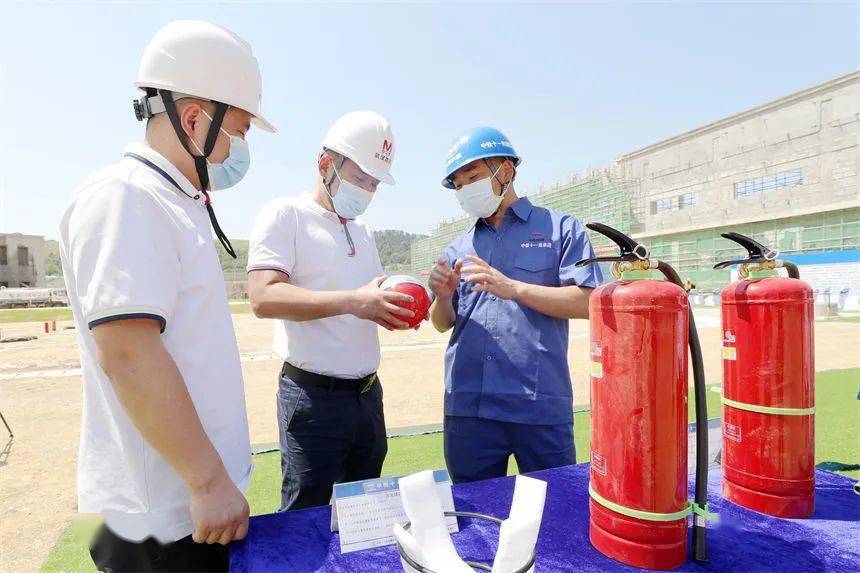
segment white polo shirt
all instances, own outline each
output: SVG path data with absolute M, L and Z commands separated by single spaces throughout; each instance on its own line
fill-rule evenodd
M 316 203 L 308 193 L 299 197 L 283 198 L 270 202 L 259 215 L 253 229 L 249 247 L 248 271 L 270 269 L 279 271 L 289 276 L 289 284 L 316 291 L 356 290 L 384 272 L 370 227 L 360 219 L 346 222 L 357 252 L 349 257 L 350 248 L 344 228 L 338 216 Z M 349 314 L 302 322 L 278 320 L 276 326 L 283 334 L 276 332 L 274 351 L 293 365 L 308 371 L 348 379 L 362 377 L 377 371 L 380 361 L 380 350 L 376 323 Z
M 126 538 L 139 540 L 151 535 L 165 543 L 192 534 L 188 491 L 178 475 L 141 435 L 120 404 L 109 380 L 99 365 L 91 328 L 99 323 L 131 317 L 151 317 L 162 323 L 162 342 L 178 366 L 205 431 L 220 456 L 230 476 L 240 489 L 246 489 L 252 466 L 241 367 L 221 268 L 214 244 L 204 198 L 174 166 L 151 148 L 134 143 L 125 150 L 151 161 L 179 185 L 179 190 L 158 171 L 129 156 L 91 176 L 78 190 L 62 218 L 60 251 L 65 281 L 74 316 L 84 382 L 83 417 L 78 466 L 78 503 L 80 512 L 105 512 L 107 525 Z

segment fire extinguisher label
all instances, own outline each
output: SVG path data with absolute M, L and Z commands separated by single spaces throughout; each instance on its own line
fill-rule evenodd
M 737 360 L 737 348 L 732 345 L 736 342 L 736 338 L 734 334 L 731 330 L 725 330 L 723 334 L 722 357 L 725 360 Z
M 601 342 L 592 340 L 591 343 L 590 355 L 591 359 L 590 364 L 590 375 L 595 378 L 602 379 L 603 377 L 603 367 L 602 363 L 603 353 L 603 348 Z
M 596 452 L 592 452 L 591 457 L 591 469 L 596 473 L 602 476 L 606 476 L 606 459 L 602 456 Z
M 742 440 L 742 431 L 740 426 L 727 423 L 723 423 L 723 434 L 726 439 L 734 441 L 740 443 Z

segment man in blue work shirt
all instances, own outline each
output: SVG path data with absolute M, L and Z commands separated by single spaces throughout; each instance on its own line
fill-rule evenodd
M 463 210 L 477 219 L 474 225 L 448 247 L 431 272 L 428 284 L 436 296 L 431 311 L 431 320 L 440 333 L 454 328 L 445 357 L 445 398 L 444 447 L 447 466 L 455 483 L 505 476 L 509 455 L 515 455 L 520 471 L 527 472 L 576 463 L 573 436 L 572 388 L 567 360 L 569 318 L 587 318 L 590 291 L 603 281 L 597 264 L 575 269 L 576 261 L 595 256 L 582 224 L 572 216 L 533 205 L 527 198 L 518 197 L 512 185 L 520 159 L 506 137 L 494 128 L 471 129 L 458 138 L 447 156 L 443 186 L 454 190 Z

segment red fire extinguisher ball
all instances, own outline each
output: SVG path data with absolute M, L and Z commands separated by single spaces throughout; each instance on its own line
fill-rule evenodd
M 717 264 L 716 269 L 740 263 L 740 279 L 722 288 L 723 431 L 723 496 L 739 505 L 767 514 L 785 518 L 805 518 L 814 512 L 814 321 L 813 292 L 809 285 L 800 280 L 796 265 L 776 259 L 777 253 L 748 237 L 735 233 L 726 233 L 722 236 L 739 243 L 749 250 L 749 258 Z M 778 277 L 778 267 L 788 268 L 790 278 Z
M 380 288 L 384 290 L 392 290 L 406 294 L 412 297 L 414 301 L 407 303 L 396 302 L 397 305 L 406 308 L 414 313 L 413 317 L 408 317 L 400 316 L 399 318 L 413 328 L 419 325 L 425 318 L 429 310 L 430 300 L 427 290 L 419 281 L 412 277 L 407 275 L 395 275 L 388 278 L 380 284 Z
M 587 260 L 582 262 L 614 261 L 613 272 L 620 280 L 595 288 L 590 298 L 591 407 L 590 542 L 600 552 L 620 562 L 649 569 L 672 569 L 686 562 L 689 507 L 687 452 L 688 340 L 690 329 L 688 298 L 675 272 L 669 268 L 676 281 L 658 280 L 652 269 L 665 270 L 665 263 L 649 260 L 643 246 L 613 229 L 589 223 L 588 227 L 609 236 L 622 247 L 622 256 Z M 706 559 L 703 526 L 697 558 Z

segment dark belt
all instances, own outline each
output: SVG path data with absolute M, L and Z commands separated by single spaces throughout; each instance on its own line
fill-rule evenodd
M 350 391 L 361 393 L 365 393 L 371 389 L 378 379 L 376 371 L 362 378 L 354 379 L 343 379 L 311 372 L 299 368 L 285 361 L 281 371 L 281 376 L 285 376 L 296 383 L 301 386 L 310 386 L 334 390 Z

